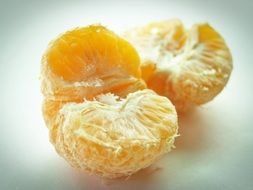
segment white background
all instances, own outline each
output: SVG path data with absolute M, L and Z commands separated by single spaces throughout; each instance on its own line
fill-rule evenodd
M 253 127 L 252 123 L 253 71 L 253 53 L 252 49 L 253 37 L 253 1 L 248 0 L 232 1 L 219 0 L 207 1 L 175 1 L 108 1 L 49 1 L 0 1 L 0 133 L 0 190 L 19 189 L 25 190 L 54 189 L 71 189 L 75 190 L 88 189 L 155 189 L 160 190 L 222 189 L 226 190 L 235 189 L 249 190 L 253 188 Z M 100 23 L 119 33 L 133 26 L 175 17 L 181 18 L 187 27 L 197 22 L 208 22 L 218 30 L 224 37 L 232 52 L 234 61 L 234 69 L 229 82 L 224 91 L 211 102 L 180 118 L 180 136 L 176 143 L 177 148 L 168 154 L 150 168 L 136 174 L 128 180 L 104 181 L 97 177 L 79 173 L 72 169 L 54 150 L 48 139 L 48 131 L 43 121 L 41 111 L 41 100 L 39 75 L 41 57 L 49 42 L 59 34 L 75 27 L 95 23 Z

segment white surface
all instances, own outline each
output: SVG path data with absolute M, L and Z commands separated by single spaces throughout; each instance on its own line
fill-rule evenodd
M 97 0 L 87 1 L 58 1 L 53 3 L 49 1 L 7 1 L 0 0 L 0 103 L 1 107 L 0 112 L 0 190 L 19 189 L 25 190 L 36 189 L 132 189 L 170 189 L 174 190 L 205 189 L 240 189 L 251 190 L 253 185 L 253 164 L 252 87 L 253 80 L 252 73 L 253 66 L 252 37 L 253 32 L 252 19 L 253 1 L 194 1 L 140 1 L 136 3 L 116 1 L 104 1 L 100 4 Z M 165 18 L 179 17 L 189 26 L 194 23 L 207 21 L 217 29 L 225 38 L 232 51 L 234 60 L 234 70 L 227 86 L 221 94 L 212 102 L 201 107 L 187 116 L 180 118 L 180 129 L 181 137 L 176 141 L 177 148 L 155 164 L 152 168 L 141 172 L 132 177 L 127 181 L 109 181 L 103 182 L 98 178 L 76 172 L 60 157 L 56 153 L 48 140 L 48 132 L 42 119 L 41 108 L 42 97 L 40 91 L 39 73 L 41 56 L 49 41 L 56 37 L 59 33 L 77 26 L 82 26 L 93 23 L 101 23 L 118 32 L 133 26 Z M 162 168 L 151 172 L 157 168 Z

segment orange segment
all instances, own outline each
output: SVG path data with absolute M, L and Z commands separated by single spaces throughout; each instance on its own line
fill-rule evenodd
M 142 68 L 142 74 L 143 78 L 147 83 L 148 87 L 154 90 L 161 95 L 168 96 L 176 106 L 178 110 L 184 110 L 188 107 L 205 103 L 213 99 L 218 94 L 219 94 L 226 84 L 232 70 L 232 58 L 229 50 L 225 42 L 219 33 L 213 29 L 209 24 L 199 24 L 195 25 L 189 30 L 184 29 L 182 24 L 178 19 L 148 24 L 147 26 L 133 29 L 125 33 L 125 38 L 135 45 L 136 49 L 140 52 Z M 147 63 L 155 65 L 155 69 L 151 74 L 150 69 L 146 69 Z

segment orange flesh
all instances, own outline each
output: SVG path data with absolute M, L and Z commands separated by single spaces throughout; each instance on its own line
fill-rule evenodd
M 145 88 L 145 84 L 141 78 L 140 59 L 135 49 L 126 41 L 104 27 L 99 25 L 92 25 L 87 27 L 75 29 L 65 33 L 53 42 L 51 44 L 44 57 L 45 59 L 42 65 L 45 71 L 42 73 L 42 77 L 45 84 L 49 83 L 54 85 L 58 79 L 61 81 L 52 91 L 53 96 L 48 92 L 51 85 L 42 88 L 45 96 L 45 100 L 43 104 L 43 110 L 45 119 L 47 123 L 52 122 L 56 115 L 63 105 L 69 102 L 81 102 L 85 99 L 91 100 L 96 96 L 104 93 L 113 93 L 121 97 L 125 97 L 129 93 Z M 101 81 L 101 84 L 95 84 L 97 81 Z M 84 82 L 85 83 L 88 86 L 82 86 Z M 47 74 L 51 72 L 54 74 Z
M 66 33 L 61 36 L 53 42 L 44 56 L 42 63 L 42 91 L 44 95 L 43 110 L 44 118 L 49 129 L 50 139 L 58 154 L 67 160 L 73 167 L 106 177 L 113 178 L 130 175 L 135 172 L 150 165 L 162 155 L 170 151 L 173 146 L 178 127 L 176 110 L 169 100 L 148 89 L 142 90 L 146 87 L 141 75 L 141 69 L 140 60 L 137 52 L 130 44 L 102 26 L 91 26 L 83 28 L 79 28 Z M 147 77 L 152 74 L 156 66 L 151 64 L 145 68 Z
M 138 55 L 130 44 L 124 40 L 118 37 L 114 34 L 101 26 L 91 26 L 89 27 L 76 29 L 72 31 L 66 33 L 54 42 L 47 55 L 47 61 L 50 67 L 54 73 L 61 77 L 65 80 L 70 81 L 79 81 L 87 79 L 91 74 L 99 75 L 105 72 L 105 68 L 112 67 L 121 67 L 131 74 L 136 77 L 140 77 L 139 64 L 139 59 Z M 93 71 L 94 65 L 97 65 Z
M 203 104 L 213 99 L 223 89 L 227 82 L 233 67 L 231 54 L 222 36 L 213 28 L 208 24 L 197 24 L 186 30 L 180 20 L 175 19 L 173 20 L 152 23 L 145 26 L 133 29 L 125 33 L 125 38 L 134 44 L 140 53 L 141 59 L 142 78 L 146 81 L 148 87 L 161 95 L 168 97 L 174 104 L 178 110 L 185 110 L 193 105 L 198 105 Z
M 211 28 L 208 24 L 203 24 L 205 25 L 201 25 L 198 27 L 199 31 L 199 41 L 204 43 L 204 42 L 213 40 L 214 39 L 220 38 L 220 35 Z
M 156 69 L 156 68 L 155 64 L 151 63 L 149 63 L 141 66 L 142 74 L 142 78 L 146 81 L 147 81 Z

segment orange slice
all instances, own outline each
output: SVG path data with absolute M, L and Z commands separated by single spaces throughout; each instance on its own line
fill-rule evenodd
M 126 32 L 124 35 L 126 39 L 130 41 L 136 48 L 140 54 L 142 67 L 143 78 L 147 83 L 148 87 L 156 91 L 158 94 L 166 96 L 175 104 L 178 110 L 184 110 L 191 106 L 203 104 L 213 99 L 216 95 L 220 93 L 226 84 L 230 76 L 232 69 L 232 58 L 229 50 L 224 40 L 218 32 L 213 29 L 209 24 L 196 24 L 190 29 L 185 29 L 181 21 L 177 19 L 152 23 L 143 27 L 135 28 Z

